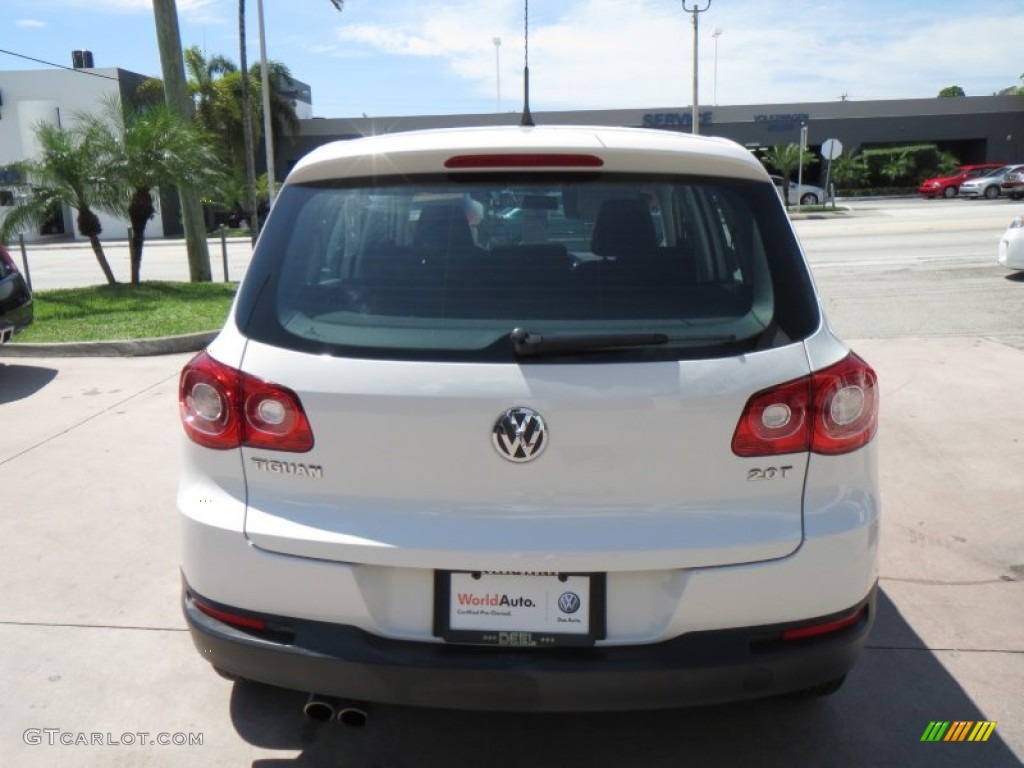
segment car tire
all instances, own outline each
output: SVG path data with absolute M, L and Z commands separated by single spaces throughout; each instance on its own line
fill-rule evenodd
M 947 186 L 943 191 L 943 198 L 949 199 L 957 196 L 958 192 L 958 188 L 953 186 Z
M 1000 193 L 999 187 L 992 185 L 985 188 L 984 193 L 984 197 L 989 200 L 994 199 L 998 197 Z
M 811 193 L 805 193 L 800 199 L 801 205 L 817 205 L 819 202 L 818 198 L 815 194 Z

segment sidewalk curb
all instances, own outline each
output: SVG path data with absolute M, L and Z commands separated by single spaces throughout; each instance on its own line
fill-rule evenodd
M 206 347 L 219 331 L 207 331 L 197 333 L 137 340 L 98 341 L 63 343 L 45 343 L 29 344 L 11 343 L 0 346 L 0 358 L 13 357 L 127 357 L 163 355 L 198 351 Z

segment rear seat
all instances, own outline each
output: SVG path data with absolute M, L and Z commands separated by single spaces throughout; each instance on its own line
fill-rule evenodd
M 475 246 L 464 213 L 456 206 L 436 206 L 423 209 L 412 246 L 381 244 L 368 248 L 360 262 L 359 286 L 373 312 L 389 315 L 431 317 L 488 316 L 513 319 L 521 317 L 554 318 L 635 314 L 638 306 L 649 307 L 652 317 L 678 315 L 683 287 L 696 285 L 695 263 L 687 249 L 658 246 L 647 205 L 638 200 L 606 201 L 594 230 L 593 252 L 603 258 L 578 264 L 563 244 L 543 243 L 497 246 L 488 251 Z

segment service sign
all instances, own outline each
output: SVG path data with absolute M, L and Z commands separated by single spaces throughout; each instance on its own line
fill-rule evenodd
M 550 647 L 562 645 L 588 645 L 603 634 L 604 580 L 594 575 L 541 574 L 478 572 L 438 573 L 435 608 L 444 608 L 435 615 L 440 635 L 449 641 L 478 643 L 512 647 Z

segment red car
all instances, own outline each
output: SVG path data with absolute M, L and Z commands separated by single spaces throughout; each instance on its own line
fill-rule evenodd
M 953 175 L 928 179 L 922 182 L 918 189 L 919 194 L 929 198 L 939 197 L 952 198 L 958 194 L 960 184 L 968 179 L 980 176 L 1003 165 L 998 163 L 961 165 Z

